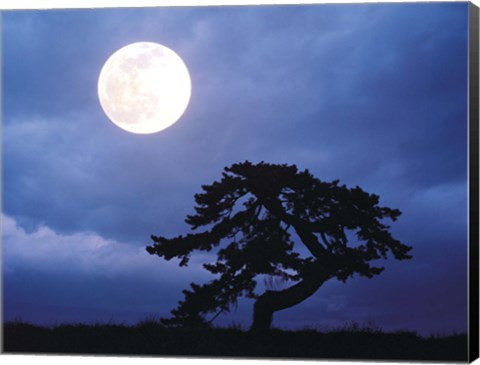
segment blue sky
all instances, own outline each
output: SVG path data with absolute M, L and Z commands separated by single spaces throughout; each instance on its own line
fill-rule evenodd
M 404 213 L 391 228 L 397 238 L 413 247 L 414 259 L 404 262 L 386 261 L 386 271 L 374 279 L 355 278 L 346 283 L 327 282 L 314 296 L 297 307 L 275 314 L 275 327 L 336 326 L 352 320 L 371 321 L 388 330 L 411 329 L 424 334 L 467 330 L 467 26 L 468 4 L 438 3 L 434 4 L 333 5 L 23 11 L 3 11 L 3 126 L 3 219 L 3 307 L 5 319 L 21 318 L 42 323 L 73 321 L 113 321 L 133 323 L 149 315 L 166 316 L 182 296 L 180 291 L 191 282 L 210 279 L 200 266 L 213 258 L 203 253 L 194 256 L 188 269 L 146 254 L 150 234 L 172 236 L 188 232 L 183 218 L 193 210 L 193 196 L 202 186 L 219 178 L 223 167 L 244 160 L 295 164 L 325 181 L 337 179 L 380 195 L 382 205 L 398 208 Z M 106 59 L 119 48 L 137 41 L 159 42 L 180 54 L 192 76 L 192 99 L 180 122 L 155 135 L 136 135 L 123 131 L 108 121 L 97 99 L 97 78 Z M 218 319 L 223 323 L 249 324 L 252 302 L 242 300 L 237 311 Z

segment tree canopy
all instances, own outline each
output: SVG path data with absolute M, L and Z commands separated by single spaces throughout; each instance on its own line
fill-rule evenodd
M 307 170 L 299 171 L 295 165 L 260 163 L 256 164 L 246 161 L 225 168 L 219 181 L 201 187 L 203 192 L 195 195 L 195 214 L 187 215 L 186 222 L 192 229 L 192 233 L 171 238 L 152 236 L 153 245 L 147 247 L 148 252 L 168 260 L 179 257 L 181 266 L 186 266 L 193 251 L 215 251 L 217 260 L 213 263 L 205 263 L 203 267 L 217 277 L 204 285 L 192 284 L 190 289 L 183 291 L 185 297 L 172 312 L 173 317 L 161 320 L 167 325 L 202 325 L 215 318 L 221 311 L 228 311 L 241 295 L 255 300 L 252 328 L 269 328 L 274 312 L 296 305 L 311 296 L 326 281 L 333 278 L 344 281 L 356 274 L 370 278 L 381 273 L 384 268 L 376 265 L 379 259 L 386 259 L 388 255 L 400 260 L 409 259 L 411 247 L 403 244 L 392 236 L 384 220 L 396 220 L 402 213 L 397 209 L 379 206 L 379 196 L 365 192 L 360 187 L 348 188 L 337 181 L 323 182 L 316 178 Z M 277 276 L 292 284 L 286 289 L 276 291 L 268 290 L 260 294 L 256 292 L 258 278 L 262 275 Z

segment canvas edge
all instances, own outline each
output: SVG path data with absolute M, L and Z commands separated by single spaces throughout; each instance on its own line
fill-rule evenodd
M 479 157 L 479 77 L 479 7 L 469 1 L 468 18 L 468 140 L 469 175 L 468 179 L 469 185 L 468 192 L 469 196 L 468 209 L 469 214 L 468 265 L 468 275 L 469 279 L 468 288 L 468 361 L 472 362 L 479 358 L 479 290 L 480 284 L 479 279 L 480 275 L 479 264 L 480 259 L 479 246 L 479 169 L 480 166 Z M 3 331 L 0 331 L 0 352 L 4 357 L 3 344 Z M 2 25 L 2 15 L 7 9 L 0 9 L 0 30 Z M 0 311 L 0 323 L 3 323 L 3 311 Z M 3 287 L 3 276 L 0 276 L 0 287 Z M 0 117 L 1 119 L 2 102 L 0 97 Z M 0 84 L 3 78 L 0 71 Z M 187 360 L 198 360 L 198 358 L 191 358 Z M 321 358 L 317 361 L 329 361 Z M 363 359 L 351 359 L 356 362 Z M 1 194 L 0 196 L 0 206 L 2 205 Z M 0 137 L 2 131 L 0 122 Z M 0 50 L 2 45 L 0 36 Z M 0 70 L 2 66 L 0 56 Z M 0 168 L 0 182 L 2 177 Z M 0 148 L 0 161 L 2 156 Z M 2 226 L 0 221 L 0 234 Z M 233 358 L 236 362 L 239 358 Z M 0 261 L 2 259 L 0 250 Z
M 468 90 L 469 98 L 469 108 L 468 112 L 469 116 L 469 259 L 469 295 L 468 354 L 469 362 L 472 362 L 479 357 L 479 278 L 480 274 L 479 267 L 479 8 L 474 4 L 469 2 L 469 70 Z

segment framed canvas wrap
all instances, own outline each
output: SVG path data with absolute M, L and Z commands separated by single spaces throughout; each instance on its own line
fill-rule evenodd
M 469 362 L 479 357 L 479 9 L 470 2 L 148 7 L 140 8 L 2 10 L 2 352 L 8 354 L 77 354 L 194 357 Z

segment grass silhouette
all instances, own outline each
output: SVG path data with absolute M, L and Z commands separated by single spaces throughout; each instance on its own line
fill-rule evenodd
M 201 329 L 169 328 L 152 319 L 147 319 L 132 326 L 111 323 L 103 324 L 65 324 L 48 327 L 37 326 L 22 321 L 6 322 L 3 327 L 3 353 L 85 354 L 216 357 L 272 358 L 396 360 L 467 361 L 467 334 L 423 337 L 413 332 L 406 331 L 387 333 L 378 328 L 370 326 L 360 326 L 354 322 L 343 327 L 325 332 L 312 329 L 296 330 L 286 330 L 274 329 L 254 332 L 244 331 L 236 326 L 229 328 L 205 328 Z

